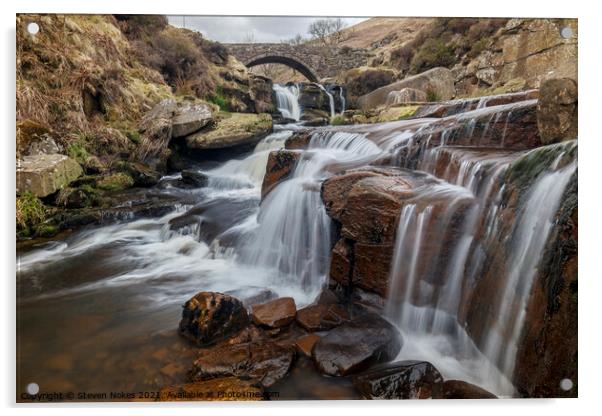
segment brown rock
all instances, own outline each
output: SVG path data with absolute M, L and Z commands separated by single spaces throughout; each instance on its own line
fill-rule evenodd
M 196 381 L 233 376 L 254 379 L 265 387 L 269 387 L 286 375 L 290 369 L 295 355 L 294 349 L 281 346 L 274 342 L 262 341 L 231 345 L 226 345 L 212 348 L 203 352 L 195 362 L 189 376 L 192 381 Z
M 378 366 L 358 375 L 353 378 L 353 384 L 360 392 L 364 398 L 371 399 L 427 399 L 439 396 L 443 379 L 440 373 L 431 363 L 423 361 L 402 361 Z
M 577 139 L 578 133 L 578 91 L 577 84 L 573 79 L 567 78 L 561 79 L 552 79 L 542 82 L 540 90 L 540 96 L 537 111 L 537 120 L 542 142 L 548 144 L 568 140 Z
M 309 131 L 299 131 L 301 132 L 296 132 L 290 137 L 285 141 L 285 149 L 290 150 L 302 150 L 308 147 L 313 133 Z
M 263 304 L 253 305 L 252 308 L 252 318 L 255 324 L 271 328 L 279 328 L 290 324 L 295 319 L 296 313 L 296 307 L 294 299 L 289 297 L 281 298 Z
M 161 388 L 159 401 L 197 401 L 201 400 L 206 401 L 254 401 L 263 399 L 263 389 L 251 380 L 244 380 L 234 377 L 225 377 L 216 379 Z
M 298 324 L 306 330 L 311 332 L 328 330 L 337 326 L 350 319 L 349 315 L 346 310 L 339 305 L 335 304 L 326 305 L 324 304 L 316 304 L 304 308 L 298 311 L 296 318 Z
M 433 398 L 452 399 L 496 399 L 497 396 L 475 385 L 459 380 L 446 380 L 442 385 L 440 397 L 435 397 Z
M 359 181 L 368 177 L 378 176 L 378 173 L 370 171 L 360 170 L 346 173 L 346 174 L 334 176 L 323 182 L 321 189 L 321 196 L 328 214 L 333 219 L 340 222 L 343 211 L 347 203 L 347 196 L 354 185 Z
M 390 275 L 390 270 L 394 255 L 394 244 L 372 244 L 356 243 L 354 246 L 354 266 L 351 281 L 353 285 L 363 289 L 377 294 L 384 298 L 387 294 Z
M 312 334 L 308 334 L 296 340 L 295 344 L 299 352 L 308 357 L 311 357 L 312 351 L 315 344 L 320 338 L 318 335 Z
M 400 334 L 396 328 L 377 314 L 368 313 L 343 324 L 332 330 L 325 336 L 316 342 L 312 352 L 312 356 L 314 363 L 320 372 L 333 376 L 343 376 L 366 369 L 372 365 L 389 361 L 395 357 L 401 348 L 402 339 Z
M 266 168 L 266 173 L 263 180 L 262 187 L 262 198 L 264 198 L 271 190 L 277 186 L 279 182 L 288 178 L 292 173 L 296 165 L 302 154 L 300 151 L 284 150 L 279 150 L 270 152 Z
M 199 346 L 209 345 L 236 334 L 248 324 L 248 317 L 247 312 L 242 303 L 237 299 L 224 294 L 213 292 L 200 292 L 185 303 L 179 327 L 180 334 Z

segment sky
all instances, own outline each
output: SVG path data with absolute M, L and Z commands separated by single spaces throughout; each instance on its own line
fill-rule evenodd
M 251 42 L 278 42 L 290 39 L 300 34 L 308 38 L 307 29 L 312 22 L 319 19 L 319 17 L 291 17 L 283 16 L 279 17 L 231 16 L 168 16 L 169 22 L 172 26 L 183 27 L 201 32 L 206 38 L 224 43 Z M 342 18 L 346 25 L 350 26 L 358 23 L 368 18 Z

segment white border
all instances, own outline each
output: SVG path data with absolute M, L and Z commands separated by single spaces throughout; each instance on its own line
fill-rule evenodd
M 3 373 L 0 386 L 3 406 L 9 407 L 8 413 L 39 414 L 96 414 L 105 416 L 109 412 L 117 414 L 142 414 L 146 415 L 218 412 L 237 415 L 292 414 L 306 415 L 318 411 L 336 412 L 344 416 L 377 412 L 459 415 L 474 414 L 500 415 L 521 414 L 527 412 L 564 415 L 593 413 L 599 402 L 601 381 L 600 350 L 601 345 L 599 304 L 602 296 L 602 277 L 597 271 L 601 227 L 599 210 L 602 192 L 600 184 L 602 159 L 602 136 L 599 132 L 602 104 L 600 51 L 602 16 L 594 12 L 593 2 L 561 1 L 530 2 L 523 0 L 465 2 L 436 0 L 416 1 L 371 0 L 354 4 L 350 1 L 303 0 L 298 2 L 233 0 L 220 2 L 194 1 L 148 1 L 104 0 L 97 2 L 77 2 L 66 0 L 20 0 L 18 4 L 2 2 L 3 58 L 0 65 L 3 97 L 0 101 L 0 114 L 2 118 L 3 171 L 2 178 L 3 191 L 2 216 L 3 245 L 0 251 L 5 272 L 0 278 L 4 284 L 2 307 L 6 331 L 2 347 Z M 579 341 L 579 399 L 553 400 L 457 401 L 407 402 L 279 402 L 254 404 L 220 403 L 164 404 L 152 406 L 141 404 L 15 406 L 15 341 L 14 224 L 15 84 L 15 18 L 16 12 L 124 13 L 159 14 L 270 15 L 393 16 L 572 17 L 579 18 L 580 133 L 581 139 L 579 167 L 581 234 L 580 242 Z

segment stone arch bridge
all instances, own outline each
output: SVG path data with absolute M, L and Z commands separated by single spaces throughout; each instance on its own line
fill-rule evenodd
M 366 50 L 343 47 L 328 47 L 302 44 L 297 46 L 285 43 L 244 43 L 242 44 L 225 44 L 230 53 L 248 67 L 270 63 L 282 64 L 291 67 L 299 72 L 312 82 L 317 82 L 321 79 L 336 76 L 339 72 L 367 64 L 368 59 L 371 55 Z

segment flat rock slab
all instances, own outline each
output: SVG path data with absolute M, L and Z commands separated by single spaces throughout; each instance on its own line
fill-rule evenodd
M 300 338 L 295 341 L 295 345 L 300 353 L 307 357 L 311 357 L 313 348 L 315 344 L 320 338 L 318 335 L 313 334 L 309 334 Z
M 431 363 L 423 361 L 402 361 L 378 366 L 354 377 L 353 384 L 366 399 L 423 399 L 434 398 L 439 396 L 443 379 L 440 373 Z
M 210 345 L 217 342 L 234 335 L 245 327 L 246 327 L 249 321 L 246 309 L 243 305 L 241 301 L 231 296 L 215 292 L 200 292 L 185 303 L 179 327 L 180 334 L 199 346 Z
M 273 300 L 266 303 L 255 305 L 252 306 L 252 318 L 254 323 L 258 325 L 270 328 L 279 328 L 290 324 L 295 319 L 296 313 L 296 307 L 294 299 L 289 297 L 286 297 Z
M 272 128 L 272 123 L 271 116 L 267 114 L 228 113 L 221 116 L 215 124 L 202 129 L 198 132 L 185 137 L 186 144 L 188 148 L 202 150 L 227 148 L 245 144 L 254 144 L 271 132 Z
M 402 337 L 398 330 L 390 323 L 375 313 L 368 313 L 345 323 L 332 330 L 315 344 L 312 353 L 312 358 L 318 370 L 325 374 L 333 376 L 343 376 L 364 370 L 373 365 L 389 361 L 395 358 L 402 346 Z
M 269 341 L 261 341 L 215 347 L 202 352 L 198 359 L 194 363 L 193 368 L 189 374 L 192 381 L 201 381 L 210 379 L 234 376 L 247 378 L 255 380 L 265 387 L 269 387 L 282 378 L 288 373 L 292 365 L 295 354 L 294 349 L 285 347 Z
M 172 137 L 175 138 L 183 137 L 198 131 L 209 123 L 212 119 L 212 112 L 210 106 L 204 103 L 184 101 L 179 104 L 172 121 Z
M 345 309 L 338 305 L 334 304 L 327 305 L 323 304 L 319 304 L 306 307 L 298 311 L 296 316 L 296 320 L 299 325 L 308 331 L 312 332 L 328 330 L 338 326 L 350 319 L 349 315 Z
M 79 164 L 74 160 L 62 154 L 39 154 L 37 155 L 25 156 L 17 163 L 16 177 L 17 193 L 21 194 L 28 191 L 39 197 L 44 197 L 53 193 L 69 184 L 83 174 L 83 170 Z

